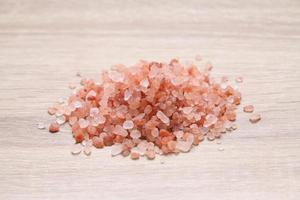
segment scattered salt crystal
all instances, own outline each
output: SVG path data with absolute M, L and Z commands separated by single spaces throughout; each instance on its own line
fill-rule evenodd
M 254 115 L 253 113 L 249 119 L 250 122 L 252 123 L 256 123 L 261 120 L 261 115 L 256 113 Z
M 163 112 L 159 111 L 156 113 L 156 116 L 164 123 L 168 125 L 169 125 L 170 121 L 170 120 Z
M 124 120 L 123 127 L 125 129 L 132 129 L 134 126 L 134 124 L 132 120 L 126 120 L 125 122 Z
M 223 147 L 219 147 L 218 150 L 219 151 L 224 151 L 224 148 Z
M 41 130 L 46 128 L 45 124 L 42 122 L 38 122 L 37 127 L 37 128 Z
M 243 77 L 240 76 L 238 77 L 234 80 L 238 83 L 242 83 L 243 81 Z
M 71 89 L 75 89 L 76 87 L 77 86 L 73 83 L 69 83 L 69 88 Z
M 73 146 L 72 144 L 71 150 L 71 154 L 76 155 L 80 154 L 82 150 L 82 146 L 79 144 L 74 144 Z
M 77 72 L 76 75 L 77 77 L 81 77 L 81 73 L 79 72 Z
M 85 155 L 90 156 L 92 152 L 92 150 L 91 146 L 85 146 L 84 145 L 83 150 L 85 154 Z
M 123 149 L 123 145 L 121 144 L 115 143 L 117 144 L 114 144 L 111 148 L 111 155 L 114 156 L 118 155 L 118 154 L 122 153 Z
M 243 109 L 244 111 L 245 112 L 252 113 L 254 110 L 254 106 L 252 105 L 246 105 L 246 107 L 245 105 Z

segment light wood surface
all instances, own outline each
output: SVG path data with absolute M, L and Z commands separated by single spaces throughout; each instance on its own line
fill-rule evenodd
M 300 199 L 300 41 L 300 1 L 282 0 L 228 1 L 204 0 L 182 1 L 112 1 L 80 0 L 76 1 L 0 0 L 0 163 L 0 199 L 128 199 L 132 200 L 149 199 L 185 199 Z M 254 104 L 263 117 L 260 123 L 252 125 L 248 122 L 249 115 L 238 111 L 237 131 L 223 137 L 221 145 L 211 142 L 203 142 L 189 153 L 176 156 L 160 157 L 153 161 L 142 159 L 136 162 L 122 156 L 111 158 L 108 148 L 93 151 L 92 156 L 71 156 L 69 150 L 73 141 L 68 127 L 64 127 L 62 133 L 54 135 L 36 129 L 35 122 L 50 120 L 45 109 L 60 97 L 67 97 L 70 93 L 68 86 L 69 82 L 79 81 L 75 74 L 79 70 L 84 76 L 95 77 L 103 69 L 117 63 L 132 64 L 141 58 L 166 61 L 177 56 L 183 60 L 193 60 L 196 54 L 200 54 L 206 60 L 210 60 L 214 66 L 213 75 L 244 76 L 245 80 L 241 89 L 243 96 L 242 105 L 249 103 Z M 223 147 L 225 151 L 218 151 L 218 147 Z

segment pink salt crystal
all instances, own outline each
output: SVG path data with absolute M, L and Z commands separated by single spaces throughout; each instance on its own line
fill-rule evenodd
M 153 151 L 146 151 L 145 156 L 146 154 L 146 156 L 149 160 L 153 160 L 155 157 L 155 152 Z
M 141 132 L 138 130 L 133 130 L 130 132 L 130 136 L 134 139 L 140 138 L 141 136 Z
M 118 154 L 122 153 L 123 149 L 123 145 L 121 144 L 115 143 L 117 144 L 114 144 L 111 148 L 111 155 L 114 156 L 118 155 Z
M 250 122 L 252 123 L 256 123 L 261 120 L 261 115 L 256 113 L 254 114 L 252 114 L 249 119 Z
M 119 135 L 125 137 L 129 134 L 128 133 L 121 125 L 116 125 L 113 132 L 115 133 L 113 134 Z
M 149 86 L 149 82 L 148 79 L 143 79 L 140 83 L 141 86 L 145 88 L 147 88 Z
M 132 95 L 130 91 L 129 90 L 125 90 L 124 95 L 124 99 L 125 101 L 129 100 Z
M 90 109 L 90 116 L 94 117 L 98 115 L 99 113 L 99 109 L 96 107 L 94 107 Z
M 82 118 L 81 117 L 78 121 L 80 128 L 87 128 L 89 126 L 89 122 L 86 120 Z
M 245 111 L 243 112 L 247 112 L 250 113 L 254 111 L 254 106 L 252 105 L 247 105 L 245 106 L 244 106 L 243 110 Z
M 182 109 L 183 113 L 188 115 L 189 114 L 192 112 L 193 108 L 194 107 L 183 107 Z
M 123 127 L 125 129 L 132 129 L 134 126 L 134 124 L 132 120 L 126 120 L 125 122 L 124 120 Z
M 186 152 L 190 151 L 191 147 L 191 143 L 183 141 L 177 141 L 176 145 L 176 149 L 177 149 L 182 152 Z
M 155 138 L 159 136 L 159 130 L 156 128 L 155 128 L 151 130 L 151 135 Z
M 240 76 L 238 77 L 234 80 L 238 83 L 242 83 L 243 81 L 243 77 Z
M 209 127 L 217 122 L 218 118 L 214 115 L 210 114 L 208 114 L 205 119 L 206 119 L 205 124 L 204 122 L 204 127 Z
M 136 160 L 139 159 L 140 155 L 140 154 L 136 152 L 132 152 L 131 154 L 131 158 L 132 160 Z
M 108 73 L 109 78 L 115 82 L 123 82 L 124 78 L 123 75 L 116 71 L 112 70 L 111 69 Z
M 49 132 L 54 133 L 58 132 L 59 130 L 59 124 L 56 122 L 52 122 L 49 127 Z
M 164 112 L 158 111 L 156 114 L 157 117 L 164 123 L 168 125 L 170 123 L 170 119 L 163 113 Z

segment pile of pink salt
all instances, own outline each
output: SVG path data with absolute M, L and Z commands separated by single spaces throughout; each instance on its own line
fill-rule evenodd
M 99 80 L 85 79 L 81 81 L 82 87 L 72 94 L 65 103 L 57 103 L 48 109 L 49 114 L 57 116 L 56 122 L 50 125 L 50 132 L 58 132 L 58 126 L 68 122 L 72 129 L 73 137 L 77 143 L 85 143 L 84 153 L 90 154 L 90 147 L 102 148 L 106 146 L 111 146 L 111 152 L 113 156 L 120 154 L 136 159 L 145 156 L 149 159 L 154 159 L 156 154 L 167 154 L 183 152 L 188 152 L 194 145 L 198 145 L 205 137 L 209 140 L 220 138 L 222 134 L 236 129 L 236 125 L 231 123 L 237 118 L 235 111 L 241 100 L 241 93 L 229 84 L 226 77 L 219 80 L 210 77 L 211 66 L 209 65 L 201 71 L 193 63 L 185 66 L 174 58 L 170 63 L 165 63 L 141 61 L 129 68 L 122 65 L 113 66 L 111 70 L 102 73 Z M 76 147 L 75 154 L 82 151 Z

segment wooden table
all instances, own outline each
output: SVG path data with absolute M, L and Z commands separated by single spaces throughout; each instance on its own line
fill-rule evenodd
M 300 36 L 300 4 L 299 0 L 273 1 L 269 0 L 237 1 L 196 0 L 188 1 L 98 1 L 94 0 L 82 1 L 72 1 L 0 0 L 0 7 L 0 163 L 0 199 L 164 199 L 252 199 L 300 199 Z M 139 59 L 166 61 L 174 57 L 192 61 L 197 53 L 214 64 L 213 76 L 228 75 L 232 78 L 239 75 L 244 76 L 245 80 L 241 89 L 243 96 L 243 106 L 247 103 L 254 104 L 263 117 L 260 123 L 253 125 L 248 122 L 248 115 L 238 110 L 238 130 L 223 137 L 221 145 L 215 142 L 203 142 L 189 153 L 176 156 L 159 157 L 152 162 L 145 159 L 134 161 L 120 156 L 112 158 L 108 148 L 93 151 L 91 156 L 71 156 L 69 150 L 73 140 L 68 127 L 64 127 L 62 133 L 53 135 L 36 129 L 36 121 L 50 121 L 45 109 L 61 97 L 66 97 L 71 93 L 67 86 L 71 82 L 78 82 L 77 71 L 88 77 L 95 77 L 103 69 L 117 63 L 132 64 Z M 220 146 L 225 151 L 217 151 Z

